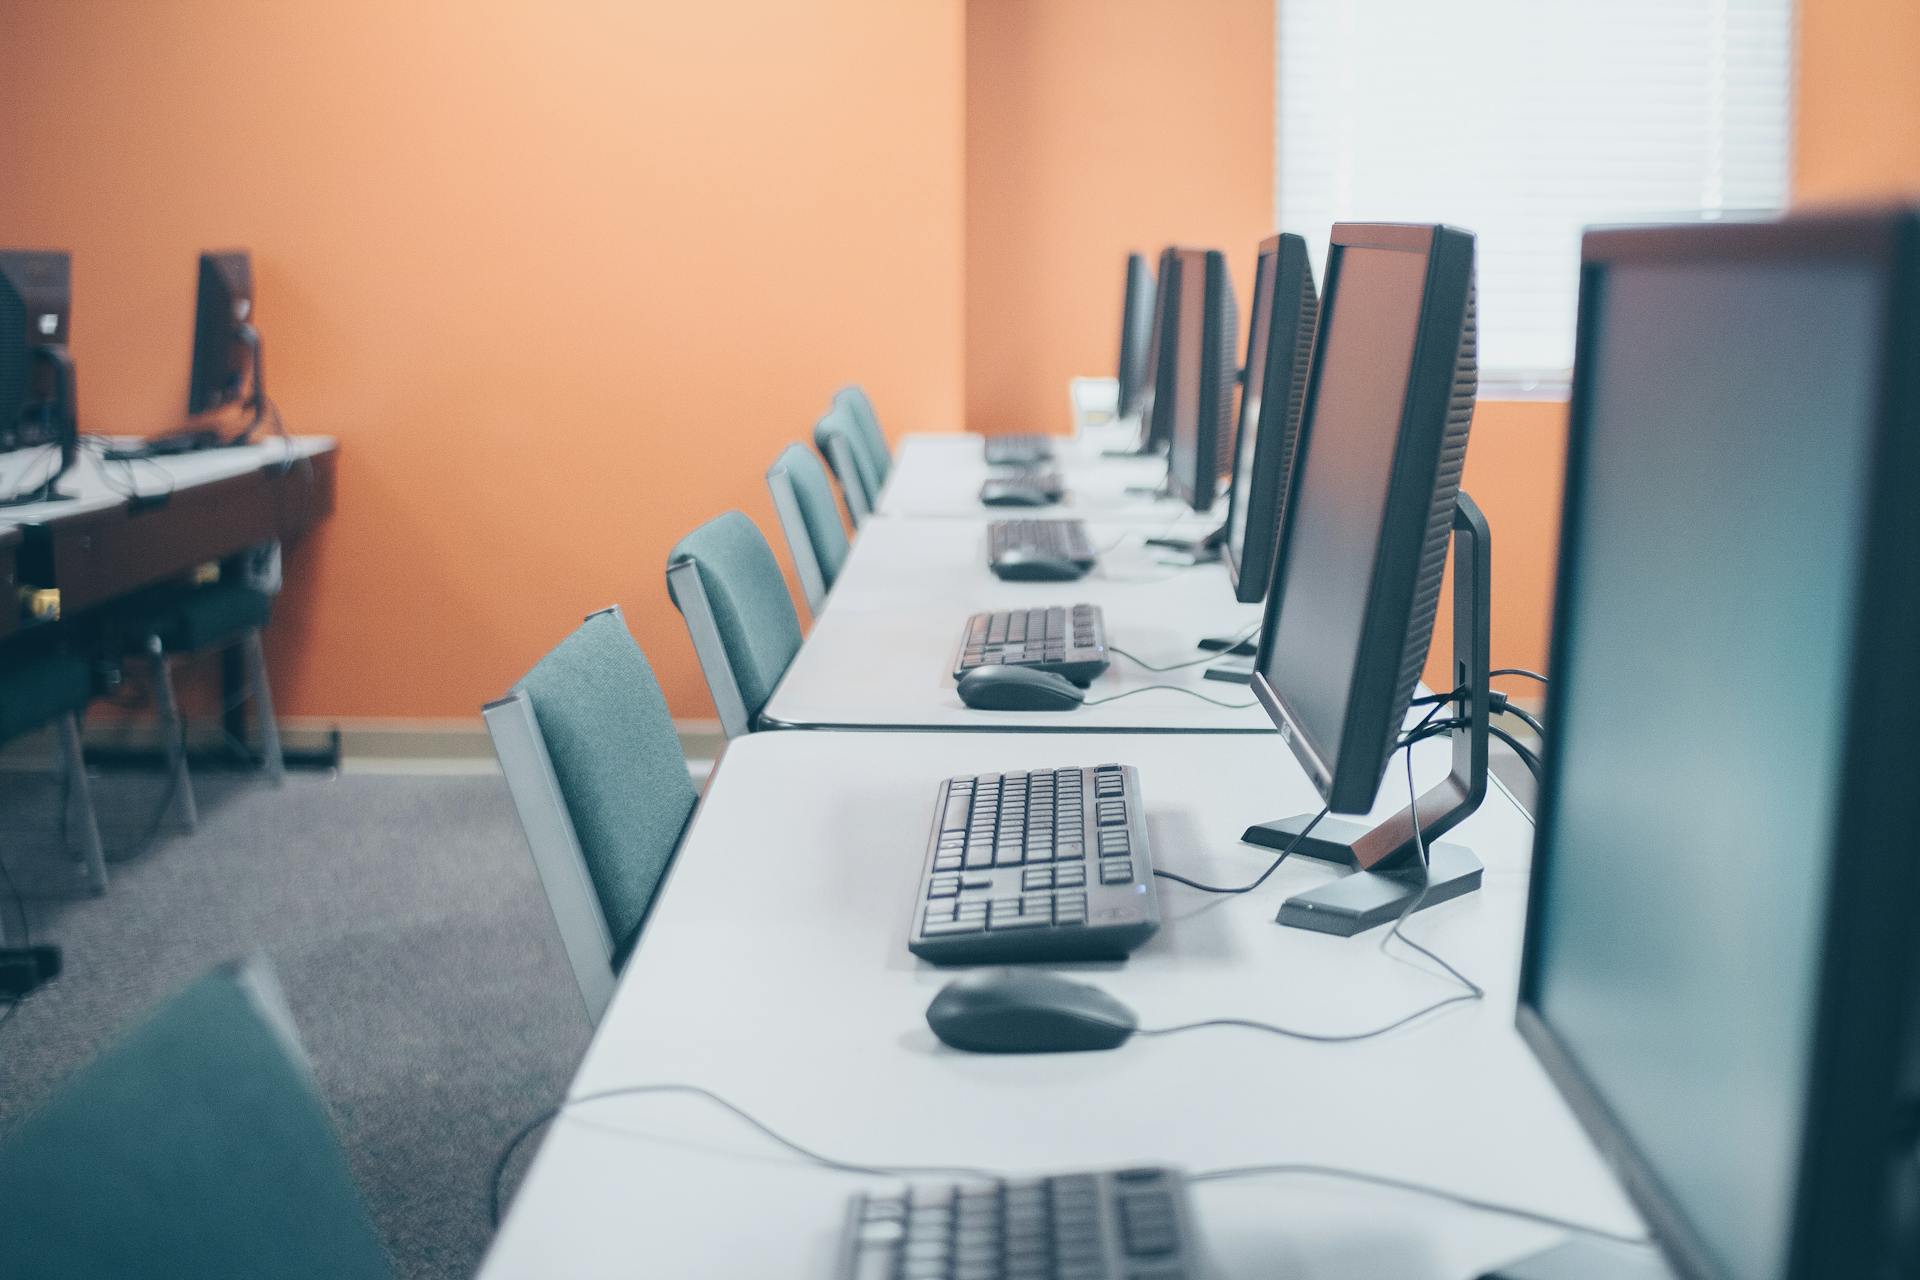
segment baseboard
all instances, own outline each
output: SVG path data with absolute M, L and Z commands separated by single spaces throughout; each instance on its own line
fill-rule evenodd
M 438 719 L 289 717 L 279 722 L 283 745 L 289 752 L 325 752 L 338 732 L 342 770 L 358 772 L 432 772 L 469 773 L 498 771 L 489 735 L 479 718 Z M 87 747 L 116 752 L 159 752 L 162 746 L 156 724 L 145 720 L 128 719 L 87 724 L 83 737 Z M 52 766 L 57 743 L 51 730 L 23 736 L 0 748 L 0 770 L 42 770 Z M 725 740 L 717 720 L 688 719 L 675 721 L 683 752 L 690 762 L 710 762 L 719 756 Z M 220 728 L 209 723 L 190 723 L 189 751 L 218 751 L 224 742 Z

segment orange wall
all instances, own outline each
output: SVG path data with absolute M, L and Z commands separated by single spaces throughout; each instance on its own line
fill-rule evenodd
M 1795 198 L 1811 202 L 1861 197 L 1920 196 L 1920 3 L 1915 0 L 1804 0 L 1800 6 L 1796 115 Z
M 1065 429 L 1069 377 L 1112 372 L 1117 356 L 1124 253 L 1178 242 L 1226 249 L 1245 312 L 1254 245 L 1273 229 L 1273 3 L 1269 0 L 970 0 L 967 6 L 966 237 L 966 425 L 987 430 Z
M 705 5 L 463 0 L 265 4 L 241 0 L 1 2 L 0 244 L 67 248 L 76 256 L 75 347 L 85 428 L 145 431 L 172 425 L 184 402 L 196 252 L 205 247 L 251 246 L 272 388 L 293 428 L 342 438 L 338 514 L 294 559 L 271 646 L 282 713 L 333 716 L 472 716 L 589 609 L 621 601 L 681 715 L 712 714 L 684 630 L 663 589 L 664 557 L 677 535 L 725 507 L 742 506 L 780 543 L 761 475 L 782 443 L 805 436 L 835 385 L 864 380 L 890 424 L 958 421 L 962 394 L 962 8 L 960 0 L 749 0 Z

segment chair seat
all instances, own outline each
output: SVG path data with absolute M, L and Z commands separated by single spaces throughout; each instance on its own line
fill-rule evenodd
M 239 584 L 217 583 L 185 591 L 162 604 L 154 616 L 151 630 L 160 637 L 163 647 L 171 652 L 195 652 L 232 643 L 247 632 L 265 626 L 271 613 L 272 597 L 260 589 Z
M 8 656 L 0 670 L 0 742 L 40 727 L 59 716 L 84 710 L 92 695 L 91 673 L 86 661 L 65 653 L 49 653 L 20 660 Z

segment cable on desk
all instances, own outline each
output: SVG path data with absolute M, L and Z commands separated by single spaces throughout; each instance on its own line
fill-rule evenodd
M 1235 895 L 1247 893 L 1259 888 L 1292 853 L 1295 849 L 1328 814 L 1330 809 L 1324 806 L 1272 861 L 1257 878 L 1242 886 L 1225 887 L 1206 884 L 1161 868 L 1155 868 L 1153 875 L 1202 892 L 1225 895 Z
M 1128 651 L 1110 643 L 1106 646 L 1109 651 L 1129 660 L 1149 672 L 1163 673 L 1221 661 L 1227 658 L 1232 650 L 1258 632 L 1261 624 L 1255 623 L 1232 637 L 1229 643 L 1218 652 L 1209 652 L 1198 658 L 1182 661 L 1167 665 L 1152 665 Z
M 1079 705 L 1086 707 L 1094 707 L 1137 694 L 1158 690 L 1174 691 L 1226 709 L 1247 709 L 1257 706 L 1257 702 L 1228 703 L 1182 686 L 1167 684 L 1151 684 L 1104 697 L 1085 701 Z M 1217 660 L 1216 655 L 1207 661 Z

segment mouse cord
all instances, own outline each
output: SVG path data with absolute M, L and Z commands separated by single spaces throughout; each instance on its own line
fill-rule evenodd
M 492 1182 L 492 1214 L 496 1228 L 502 1215 L 500 1184 L 513 1155 L 536 1130 L 558 1116 L 590 1104 L 614 1098 L 666 1094 L 691 1095 L 717 1105 L 775 1143 L 817 1166 L 832 1171 L 905 1178 L 923 1175 L 955 1176 L 986 1182 L 1004 1181 L 1011 1174 L 968 1166 L 922 1165 L 877 1165 L 841 1160 L 814 1150 L 782 1134 L 721 1095 L 697 1085 L 682 1083 L 660 1083 L 614 1088 L 583 1095 L 546 1111 L 517 1131 L 495 1164 Z M 1648 1241 L 1527 1209 L 1503 1205 L 1421 1183 L 1380 1174 L 1307 1163 L 1278 1163 L 1227 1167 L 1186 1175 L 1187 1182 L 1198 1185 L 1263 1176 L 1309 1176 L 1350 1181 L 1422 1196 L 1480 1212 L 1504 1216 L 1626 1245 L 1646 1245 Z
M 1164 690 L 1177 692 L 1226 709 L 1248 709 L 1257 706 L 1256 702 L 1231 703 L 1210 697 L 1195 690 L 1171 684 L 1151 684 L 1104 697 L 1081 702 L 1081 707 L 1094 707 L 1137 694 L 1157 690 Z
M 1232 637 L 1221 652 L 1210 652 L 1198 658 L 1177 662 L 1169 665 L 1157 666 L 1147 662 L 1128 651 L 1112 644 L 1108 644 L 1109 651 L 1123 657 L 1150 672 L 1161 673 L 1221 661 L 1228 656 L 1228 652 L 1257 633 L 1261 624 L 1256 623 Z

